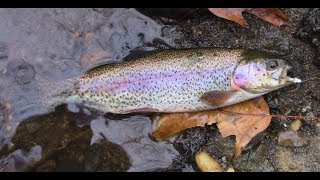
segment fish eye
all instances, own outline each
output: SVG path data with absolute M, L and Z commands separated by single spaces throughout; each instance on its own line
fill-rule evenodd
M 275 60 L 270 60 L 266 62 L 267 68 L 270 69 L 274 69 L 278 67 L 279 65 L 277 61 Z

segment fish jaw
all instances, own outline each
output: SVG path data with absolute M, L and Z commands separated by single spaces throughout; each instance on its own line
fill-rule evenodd
M 280 81 L 280 84 L 284 84 L 288 85 L 294 83 L 300 83 L 302 82 L 301 79 L 295 77 L 293 78 L 287 75 L 288 70 L 292 69 L 291 68 L 291 67 L 287 65 L 284 69 L 281 74 L 281 77 L 279 81 Z

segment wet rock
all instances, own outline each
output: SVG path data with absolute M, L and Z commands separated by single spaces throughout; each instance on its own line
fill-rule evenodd
M 174 141 L 174 145 L 175 147 L 183 157 L 184 163 L 194 165 L 195 160 L 194 158 L 196 154 L 197 153 L 202 150 L 206 150 L 210 155 L 211 153 L 216 151 L 211 151 L 210 152 L 211 148 L 207 148 L 203 146 L 212 141 L 208 141 L 208 137 L 213 137 L 215 136 L 211 134 L 215 132 L 216 131 L 207 130 L 208 127 L 204 128 L 197 127 L 195 128 L 187 129 L 184 133 L 177 137 Z M 215 157 L 220 158 L 220 156 L 216 156 L 216 154 L 213 154 Z M 207 145 L 210 147 L 211 143 Z M 217 130 L 217 129 L 218 128 L 214 129 Z
M 307 130 L 305 126 L 299 130 L 304 132 L 302 133 L 307 133 L 309 141 L 310 141 L 308 146 L 298 147 L 294 148 L 290 148 L 280 147 L 282 146 L 275 147 L 275 153 L 273 157 L 275 157 L 277 168 L 278 166 L 278 171 L 292 172 L 290 171 L 299 172 L 301 171 L 306 172 L 315 171 L 319 171 L 320 167 L 320 148 L 319 143 L 320 145 L 320 139 L 319 135 L 315 134 L 311 134 L 312 130 Z M 317 132 L 319 132 L 314 126 L 310 126 Z
M 50 160 L 48 161 L 47 161 L 44 163 L 38 166 L 35 170 L 35 171 L 40 172 L 49 172 L 56 168 L 56 162 L 54 160 Z
M 72 159 L 61 159 L 63 160 L 59 160 L 55 169 L 50 171 L 65 172 L 76 172 L 83 171 L 82 168 L 82 164 L 81 164 L 77 162 Z
M 279 101 L 278 98 L 275 97 L 271 99 L 270 97 L 269 99 L 269 95 L 267 99 L 269 107 L 273 109 L 277 109 L 279 105 Z
M 21 61 L 14 61 L 9 63 L 8 65 L 8 69 L 12 71 L 11 72 L 15 78 L 15 80 L 18 84 L 22 85 L 30 83 L 34 78 L 35 76 L 35 70 L 33 66 L 29 63 L 23 60 L 19 60 Z
M 86 156 L 84 164 L 85 171 L 87 171 L 92 172 L 97 170 L 99 165 L 100 163 L 101 165 L 101 159 L 100 161 L 101 155 L 101 150 L 99 148 L 95 148 L 96 145 L 94 143 L 94 145 L 90 147 L 90 152 L 89 150 Z
M 81 110 L 79 108 L 76 104 L 70 103 L 68 105 L 67 103 L 67 108 L 70 112 L 75 113 L 77 113 Z
M 27 167 L 32 165 L 41 159 L 41 155 L 42 151 L 41 147 L 37 145 L 37 146 L 32 147 L 29 152 L 24 152 L 23 150 L 19 149 L 10 154 L 6 157 L 0 160 L 0 172 L 9 172 L 20 171 L 24 171 Z
M 306 42 L 310 44 L 316 48 L 316 56 L 314 62 L 314 64 L 320 68 L 320 45 L 319 41 L 320 37 L 320 9 L 318 8 L 314 8 L 314 9 L 310 11 L 308 15 L 302 20 L 300 27 L 297 32 L 296 35 L 297 37 Z
M 24 65 L 26 66 L 20 66 L 17 68 L 16 75 L 16 79 L 19 84 L 25 84 L 30 83 L 33 79 L 35 75 L 35 71 L 33 67 L 34 66 L 28 65 Z
M 131 161 L 132 165 L 128 171 L 150 171 L 163 168 L 167 168 L 173 163 L 173 159 L 178 155 L 178 152 L 173 148 L 172 143 L 168 142 L 159 143 L 151 140 L 148 135 L 152 130 L 152 126 L 149 118 L 141 115 L 135 115 L 125 119 L 119 120 L 108 119 L 106 125 L 106 119 L 102 118 L 97 119 L 91 122 L 91 129 L 93 130 L 92 143 L 104 138 L 104 137 L 113 143 L 120 144 L 125 151 L 128 155 Z
M 227 162 L 226 157 L 222 157 L 221 159 L 222 163 L 226 164 Z
M 301 112 L 305 113 L 306 112 L 309 110 L 311 110 L 311 105 L 310 104 L 306 106 L 301 109 Z
M 89 137 L 87 133 L 86 135 L 78 137 L 78 138 L 66 144 L 65 147 L 61 147 L 54 150 L 47 158 L 54 160 L 56 164 L 56 167 L 50 171 L 57 171 L 59 172 L 64 171 L 62 172 L 69 171 L 77 172 L 80 171 L 84 171 L 84 163 L 85 155 L 87 151 L 90 146 L 90 135 Z
M 82 165 L 87 148 L 89 148 L 92 134 L 88 126 L 84 127 L 80 127 L 76 125 L 76 117 L 73 113 L 65 111 L 66 107 L 60 106 L 55 113 L 47 115 L 48 116 L 34 118 L 19 124 L 16 134 L 12 137 L 13 147 L 7 150 L 2 152 L 2 156 L 8 154 L 9 157 L 18 147 L 28 152 L 34 145 L 40 145 L 42 150 L 41 156 L 36 164 L 29 164 L 26 170 L 29 171 L 83 171 L 83 165 Z
M 40 128 L 40 125 L 36 122 L 32 122 L 27 124 L 26 123 L 26 127 L 29 133 L 33 134 L 34 133 Z
M 215 125 L 214 126 L 210 126 L 206 131 L 209 133 L 204 136 L 207 136 L 207 143 L 205 146 L 205 147 L 208 152 L 209 153 L 214 155 L 215 157 L 220 158 L 222 159 L 223 157 L 227 160 L 225 161 L 228 162 L 232 159 L 234 151 L 234 146 L 235 140 L 234 136 L 225 137 L 225 138 L 221 136 L 220 132 L 218 130 Z
M 275 171 L 275 170 L 271 162 L 267 159 L 268 155 L 268 147 L 265 143 L 261 143 L 258 147 L 244 154 L 238 159 L 236 159 L 234 163 L 234 169 L 235 167 L 236 171 L 253 172 L 270 172 Z
M 3 61 L 3 60 L 8 58 L 8 54 L 9 50 L 8 52 L 8 47 L 7 43 L 3 42 L 0 41 L 0 62 Z
M 171 27 L 169 26 L 163 26 L 161 30 L 161 35 L 162 37 L 169 36 L 171 32 Z
M 107 42 L 110 46 L 112 50 L 115 54 L 115 60 L 119 61 L 128 55 L 130 51 L 136 48 L 142 47 L 146 45 L 152 45 L 155 39 L 159 39 L 172 46 L 174 46 L 174 42 L 170 38 L 171 32 L 173 29 L 168 26 L 163 26 L 157 23 L 148 17 L 141 14 L 134 9 L 118 9 L 110 18 L 110 24 L 112 24 L 112 28 L 108 29 L 104 28 L 105 32 L 109 37 L 109 41 Z
M 137 10 L 142 13 L 152 17 L 163 17 L 177 19 L 187 18 L 191 18 L 197 15 L 202 14 L 200 15 L 206 14 L 210 14 L 207 8 L 138 8 Z
M 89 149 L 85 159 L 85 170 L 88 171 L 94 171 L 115 172 L 120 172 L 127 171 L 131 165 L 130 159 L 128 157 L 125 151 L 118 145 L 110 142 L 106 140 L 99 140 L 99 141 L 93 144 Z
M 246 147 L 239 161 L 233 162 L 234 146 L 235 140 L 233 136 L 223 138 L 219 132 L 215 125 L 211 126 L 207 126 L 204 128 L 193 128 L 188 130 L 174 142 L 177 142 L 176 146 L 181 154 L 188 159 L 184 162 L 188 163 L 193 164 L 194 160 L 190 156 L 194 154 L 196 150 L 204 150 L 206 151 L 218 159 L 221 166 L 225 169 L 232 166 L 238 171 L 274 171 L 272 164 L 265 158 L 268 154 L 268 147 L 263 140 L 267 133 L 262 133 L 252 140 Z M 197 169 L 195 165 L 195 169 Z
M 279 135 L 278 142 L 280 146 L 285 147 L 299 147 L 306 146 L 310 143 L 309 142 L 308 138 L 301 134 L 300 132 L 292 130 L 288 130 L 290 131 L 281 132 Z
M 9 108 L 8 104 L 4 104 L 0 103 L 0 110 L 1 108 L 0 115 L 1 122 L 0 125 L 0 149 L 7 143 L 9 143 L 8 140 L 11 134 L 13 134 L 12 130 L 10 133 L 12 122 L 10 122 L 10 106 Z
M 279 147 L 276 152 L 276 158 L 278 166 L 280 171 L 289 172 L 303 172 L 318 171 L 320 167 L 320 160 L 319 153 L 319 148 L 318 146 L 311 143 L 312 147 L 308 148 L 301 148 L 295 149 L 285 148 Z M 320 139 L 316 139 L 313 143 L 318 143 Z

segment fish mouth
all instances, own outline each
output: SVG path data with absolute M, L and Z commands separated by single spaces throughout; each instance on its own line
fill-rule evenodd
M 297 78 L 293 77 L 295 78 L 293 78 L 289 76 L 288 75 L 288 70 L 292 69 L 291 68 L 291 67 L 287 65 L 285 66 L 284 66 L 279 79 L 279 84 L 287 85 L 289 84 L 296 83 L 300 83 L 301 81 L 301 79 Z

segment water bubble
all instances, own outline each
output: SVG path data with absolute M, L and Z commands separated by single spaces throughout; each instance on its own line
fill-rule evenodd
M 23 60 L 19 61 L 11 61 L 7 66 L 7 67 L 9 70 L 8 74 L 9 72 L 13 78 L 14 76 L 15 81 L 19 84 L 22 85 L 30 83 L 34 78 L 35 76 L 35 71 L 34 66 L 28 63 Z
M 139 42 L 143 43 L 144 41 L 144 35 L 141 31 L 140 33 L 138 33 Z
M 19 84 L 27 84 L 31 82 L 34 78 L 35 72 L 33 66 L 19 66 L 16 73 L 16 79 Z
M 71 103 L 69 103 L 68 105 L 67 103 L 67 108 L 70 112 L 77 113 L 81 110 L 76 106 L 78 105 Z
M 161 37 L 169 36 L 171 33 L 171 27 L 169 26 L 163 26 L 161 30 Z

